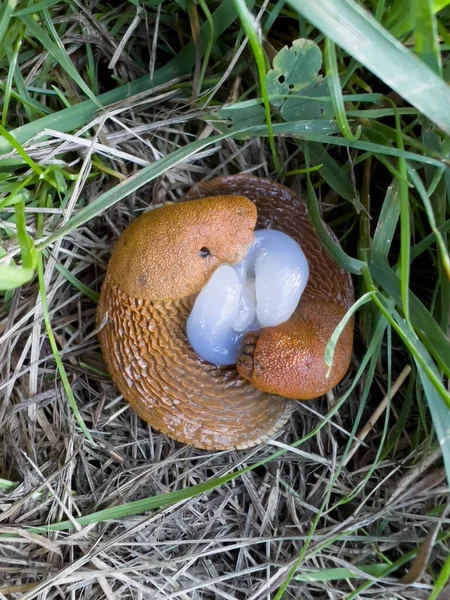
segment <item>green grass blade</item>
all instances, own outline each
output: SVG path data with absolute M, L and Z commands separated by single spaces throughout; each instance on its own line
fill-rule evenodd
M 442 65 L 437 28 L 437 22 L 433 10 L 433 0 L 409 0 L 414 32 L 415 48 L 418 55 L 432 70 L 439 74 L 442 72 Z
M 394 10 L 388 11 L 386 20 L 384 24 L 387 29 L 389 29 L 393 36 L 400 38 L 409 32 L 413 30 L 413 25 L 410 8 L 404 0 L 401 0 L 397 3 L 398 11 L 394 5 Z M 435 15 L 444 8 L 450 4 L 450 0 L 433 0 L 431 1 L 433 15 Z
M 367 10 L 353 0 L 317 0 L 310 2 L 299 0 L 287 0 L 290 5 L 333 41 L 370 70 L 386 84 L 404 98 L 445 132 L 450 134 L 450 87 L 423 62 L 383 28 Z
M 397 184 L 396 182 L 388 187 L 383 203 L 378 219 L 372 242 L 372 255 L 375 256 L 382 262 L 386 261 L 390 250 L 398 222 L 400 211 L 399 197 Z
M 0 17 L 0 49 L 3 43 L 3 39 L 8 29 L 11 18 L 14 12 L 15 8 L 17 4 L 17 0 L 7 0 L 4 4 L 3 10 Z
M 425 209 L 430 225 L 435 237 L 441 260 L 448 278 L 450 280 L 450 260 L 447 245 L 442 234 L 437 226 L 432 204 L 424 185 L 421 179 L 413 168 L 408 165 L 408 174 L 411 181 L 414 185 L 424 205 Z
M 449 362 L 450 352 L 450 342 L 440 327 L 417 297 L 411 292 L 409 292 L 410 296 L 409 301 L 412 321 L 415 325 L 415 329 L 421 339 L 428 350 L 436 359 L 439 363 L 440 367 L 444 369 L 449 377 L 450 375 L 450 366 Z M 401 307 L 400 281 L 394 271 L 385 263 L 377 257 L 372 255 L 369 264 L 370 272 L 376 283 L 382 287 L 393 299 L 396 304 Z
M 56 261 L 55 265 L 56 269 L 65 277 L 68 282 L 72 284 L 75 288 L 83 294 L 90 298 L 93 302 L 97 304 L 99 300 L 100 295 L 78 279 L 77 277 L 62 265 Z M 46 253 L 44 250 L 44 256 Z
M 436 435 L 441 448 L 448 483 L 450 480 L 450 411 L 448 406 L 443 403 L 441 398 L 434 385 L 422 366 L 416 360 L 416 364 L 421 382 L 426 396 L 434 427 L 436 431 Z M 428 364 L 429 368 L 438 376 L 439 376 L 431 360 Z
M 169 154 L 152 164 L 142 169 L 134 175 L 121 183 L 105 192 L 87 206 L 82 209 L 63 226 L 50 235 L 45 241 L 38 245 L 37 250 L 40 251 L 103 212 L 133 192 L 162 174 L 175 165 L 183 161 L 200 150 L 232 135 L 229 133 L 217 136 L 213 136 L 204 140 L 199 140 L 188 145 Z
M 129 84 L 124 85 L 118 88 L 100 95 L 97 99 L 100 104 L 105 107 L 163 84 L 190 71 L 196 52 L 193 42 L 189 42 L 183 50 L 163 67 L 154 73 L 152 80 L 146 75 Z M 92 100 L 87 100 L 81 103 L 42 118 L 22 126 L 10 132 L 21 145 L 45 129 L 54 129 L 62 132 L 66 132 L 80 128 L 92 120 L 98 108 L 98 104 Z M 237 16 L 232 2 L 222 2 L 212 16 L 214 22 L 215 34 L 217 37 L 230 26 Z M 205 47 L 209 36 L 209 30 L 206 24 L 201 28 L 200 45 L 200 52 Z M 0 156 L 11 151 L 12 147 L 9 139 L 0 138 Z M 32 17 L 21 17 L 30 19 Z
M 8 74 L 4 91 L 4 95 L 2 112 L 1 125 L 5 127 L 11 95 L 12 89 L 12 84 L 16 67 L 21 44 L 22 42 L 22 36 L 17 40 L 15 41 L 11 58 L 9 60 L 9 67 Z
M 60 0 L 41 0 L 41 1 L 34 3 L 30 6 L 25 8 L 20 9 L 14 12 L 14 17 L 18 17 L 26 15 L 35 14 L 39 12 L 44 9 L 47 9 L 51 7 L 60 2 Z
M 28 155 L 22 147 L 20 143 L 15 139 L 14 135 L 9 132 L 0 124 L 0 133 L 4 138 L 16 151 L 21 157 L 25 163 L 29 166 L 39 175 L 43 175 L 43 171 Z
M 331 238 L 324 225 L 321 218 L 318 203 L 314 189 L 310 179 L 309 172 L 306 176 L 307 182 L 307 201 L 309 217 L 317 235 L 324 247 L 333 258 L 347 271 L 351 273 L 361 275 L 367 267 L 366 263 L 352 257 L 345 253 L 339 245 Z
M 33 239 L 26 233 L 25 208 L 25 204 L 23 200 L 14 204 L 17 230 L 17 237 L 21 251 L 22 266 L 26 269 L 35 269 L 37 261 L 37 255 Z
M 209 62 L 210 57 L 212 48 L 214 43 L 215 34 L 214 21 L 210 11 L 205 0 L 199 0 L 199 3 L 204 13 L 209 30 L 209 36 L 203 59 L 203 61 L 199 79 L 199 89 L 201 89 Z
M 339 75 L 336 53 L 335 44 L 327 37 L 325 37 L 324 60 L 326 71 L 326 75 L 336 119 L 339 125 L 341 131 L 345 138 L 351 141 L 356 141 L 360 136 L 360 127 L 355 135 L 352 132 L 346 114 Z
M 403 311 L 406 321 L 411 330 L 413 329 L 410 320 L 409 297 L 410 267 L 410 257 L 411 235 L 409 190 L 408 187 L 406 163 L 405 158 L 398 158 L 398 173 L 397 182 L 399 194 L 400 210 L 400 274 L 401 288 Z M 403 140 L 400 119 L 395 106 L 392 102 L 395 114 L 397 145 L 399 150 L 404 150 Z
M 366 293 L 358 299 L 346 313 L 344 317 L 334 331 L 325 349 L 324 357 L 324 361 L 328 367 L 327 378 L 330 375 L 336 346 L 339 339 L 346 326 L 357 310 L 362 306 L 371 301 L 376 292 L 373 290 Z
M 388 302 L 382 297 L 374 296 L 374 301 L 379 309 L 395 330 L 415 360 L 422 368 L 428 376 L 436 391 L 444 402 L 450 409 L 450 394 L 446 389 L 441 378 L 437 373 L 436 369 L 426 349 L 420 341 L 414 335 L 406 324 L 404 318 L 390 306 L 390 302 Z
M 357 573 L 353 570 L 344 567 L 340 568 L 331 568 L 299 574 L 294 577 L 295 581 L 310 582 L 342 581 L 348 579 L 364 579 L 364 573 L 374 577 L 380 577 L 385 573 L 387 564 L 378 564 L 376 565 L 355 565 L 355 569 L 362 573 Z
M 41 26 L 29 15 L 22 15 L 20 18 L 26 26 L 28 31 L 36 38 L 53 57 L 84 92 L 98 107 L 102 106 L 80 75 L 64 49 L 61 41 L 57 36 L 56 31 L 51 24 L 52 33 L 56 36 L 57 42 L 55 43 Z M 48 25 L 51 21 L 48 16 L 46 20 Z
M 320 175 L 339 196 L 352 203 L 356 200 L 356 193 L 349 178 L 344 174 L 342 169 L 330 155 L 322 144 L 315 143 L 309 145 L 310 159 L 312 163 L 320 164 Z
M 408 151 L 395 148 L 378 143 L 368 142 L 359 140 L 354 142 L 351 142 L 345 138 L 317 133 L 312 134 L 298 130 L 305 129 L 305 122 L 299 121 L 297 122 L 278 123 L 273 125 L 273 130 L 276 135 L 289 134 L 306 141 L 316 142 L 361 150 L 376 154 L 396 157 L 400 157 L 421 163 L 441 167 L 442 169 L 443 163 L 433 158 Z M 254 135 L 267 136 L 267 129 L 264 124 L 263 126 L 254 126 L 244 131 L 246 135 Z M 236 137 L 239 132 L 235 131 Z M 308 123 L 314 123 L 314 120 Z
M 441 593 L 448 581 L 450 577 L 450 552 L 446 559 L 437 579 L 435 583 L 432 591 L 428 599 L 429 600 L 438 600 Z
M 411 260 L 416 258 L 436 242 L 436 237 L 435 233 L 431 233 L 424 238 L 414 246 L 412 247 L 411 252 Z M 448 233 L 450 230 L 450 218 L 438 228 L 439 233 L 444 234 Z
M 269 145 L 271 150 L 273 163 L 277 172 L 281 172 L 277 157 L 272 125 L 271 112 L 269 99 L 267 91 L 265 61 L 262 46 L 258 35 L 259 25 L 248 8 L 244 0 L 233 0 L 251 48 L 255 61 L 257 67 L 261 92 L 264 102 L 266 121 L 268 132 Z
M 80 413 L 67 376 L 56 342 L 51 325 L 44 280 L 43 263 L 43 257 L 41 252 L 38 256 L 37 266 L 40 296 L 42 307 L 42 312 L 48 338 L 61 380 L 71 408 L 76 420 L 88 441 L 94 446 L 96 445 Z
M 1 478 L 0 479 L 0 489 L 5 490 L 10 490 L 17 486 L 17 483 Z

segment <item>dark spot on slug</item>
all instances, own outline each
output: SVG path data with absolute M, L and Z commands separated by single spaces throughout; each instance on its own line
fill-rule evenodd
M 137 281 L 137 285 L 141 287 L 144 287 L 147 283 L 148 278 L 146 274 L 144 273 L 142 273 L 138 276 Z

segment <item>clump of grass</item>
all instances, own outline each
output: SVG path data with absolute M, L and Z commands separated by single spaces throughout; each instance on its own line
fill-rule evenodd
M 402 598 L 448 598 L 448 477 L 450 473 L 449 316 L 449 171 L 450 149 L 448 1 L 390 0 L 357 4 L 351 0 L 261 3 L 127 2 L 116 5 L 45 0 L 33 3 L 5 2 L 0 9 L 0 282 L 1 506 L 0 593 L 9 597 L 152 598 Z M 352 368 L 345 381 L 325 399 L 299 405 L 288 426 L 272 441 L 249 451 L 207 454 L 175 443 L 147 427 L 123 401 L 105 371 L 95 333 L 95 305 L 114 240 L 135 216 L 164 199 L 175 201 L 196 181 L 238 171 L 276 178 L 304 194 L 317 232 L 335 258 L 353 274 L 359 300 L 354 308 L 358 324 Z M 342 252 L 320 228 L 320 215 L 328 221 L 341 240 Z M 331 362 L 338 330 L 327 351 Z

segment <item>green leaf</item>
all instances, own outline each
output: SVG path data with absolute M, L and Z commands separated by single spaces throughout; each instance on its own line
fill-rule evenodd
M 265 110 L 256 100 L 251 100 L 223 106 L 215 115 L 223 119 L 229 120 L 229 124 L 222 128 L 220 123 L 215 125 L 225 131 L 231 127 L 242 129 L 246 127 L 250 127 L 264 123 L 265 117 Z
M 275 57 L 273 61 L 273 68 L 266 74 L 267 89 L 268 93 L 272 98 L 271 103 L 276 106 L 280 106 L 283 103 L 284 97 L 293 91 L 299 91 L 311 84 L 316 82 L 318 72 L 322 64 L 322 55 L 320 49 L 312 40 L 304 39 L 298 39 L 293 41 L 291 48 L 286 46 L 281 49 Z
M 21 267 L 14 264 L 6 265 L 0 264 L 0 290 L 4 291 L 7 290 L 12 290 L 21 286 L 30 281 L 33 277 L 35 272 L 34 269 Z
M 422 61 L 396 39 L 362 6 L 353 0 L 316 0 L 309 2 L 302 0 L 288 0 L 289 4 L 300 14 L 359 62 L 370 70 L 386 84 L 419 110 L 445 132 L 450 134 L 450 87 Z
M 317 82 L 305 88 L 300 92 L 290 94 L 286 99 L 281 108 L 280 113 L 284 120 L 289 121 L 301 120 L 332 119 L 334 114 L 333 105 L 330 96 L 328 86 L 328 80 L 317 78 Z

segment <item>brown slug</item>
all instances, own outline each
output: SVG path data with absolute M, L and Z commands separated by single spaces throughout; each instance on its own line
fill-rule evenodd
M 110 260 L 97 311 L 98 322 L 106 322 L 98 335 L 108 370 L 124 397 L 138 414 L 155 429 L 178 441 L 203 449 L 215 450 L 248 448 L 262 442 L 282 428 L 296 403 L 290 399 L 309 400 L 325 394 L 341 381 L 350 365 L 353 341 L 353 321 L 349 322 L 338 342 L 330 377 L 323 358 L 326 345 L 332 333 L 354 300 L 352 281 L 323 248 L 309 221 L 305 202 L 284 186 L 248 174 L 220 178 L 194 186 L 182 201 L 148 211 L 130 224 L 120 237 Z M 283 231 L 299 243 L 309 263 L 310 276 L 297 308 L 289 320 L 277 326 L 247 333 L 244 338 L 236 366 L 221 367 L 200 359 L 186 338 L 186 321 L 197 296 L 218 266 L 239 263 L 248 252 L 256 226 Z

